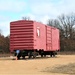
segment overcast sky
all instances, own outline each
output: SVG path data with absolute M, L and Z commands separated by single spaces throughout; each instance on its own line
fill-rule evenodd
M 59 15 L 64 14 L 62 13 L 67 14 L 68 14 L 72 12 L 75 13 L 75 0 L 0 0 L 0 28 L 2 31 L 3 35 L 7 36 L 8 35 L 10 34 L 10 22 L 13 21 L 22 19 L 23 16 L 27 16 L 31 17 L 32 20 L 40 21 L 44 23 L 47 23 L 47 20 L 50 19 L 55 18 Z

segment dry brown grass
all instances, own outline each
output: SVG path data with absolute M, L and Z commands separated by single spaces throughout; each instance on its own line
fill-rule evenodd
M 47 67 L 44 71 L 44 72 L 48 72 L 52 73 L 50 72 L 55 73 L 59 73 L 66 74 L 75 75 L 75 63 L 69 63 L 71 64 L 63 65 L 58 65 L 55 67 L 51 68 Z

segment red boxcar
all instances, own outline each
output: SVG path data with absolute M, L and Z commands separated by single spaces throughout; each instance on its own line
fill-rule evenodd
M 10 51 L 13 52 L 15 51 L 15 54 L 17 54 L 17 50 L 19 50 L 18 56 L 16 57 L 20 58 L 22 55 L 23 59 L 26 55 L 28 55 L 30 59 L 31 56 L 36 57 L 37 54 L 40 54 L 41 56 L 46 55 L 44 56 L 48 55 L 53 56 L 51 55 L 55 56 L 56 51 L 60 50 L 59 39 L 59 30 L 56 28 L 49 26 L 43 24 L 38 22 L 27 20 L 22 20 L 18 21 L 15 21 L 10 23 Z

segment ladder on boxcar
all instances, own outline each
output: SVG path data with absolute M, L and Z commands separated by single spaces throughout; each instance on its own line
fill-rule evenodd
M 52 28 L 50 26 L 46 26 L 46 50 L 52 50 Z

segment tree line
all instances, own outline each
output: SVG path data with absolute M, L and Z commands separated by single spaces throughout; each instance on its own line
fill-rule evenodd
M 73 13 L 67 15 L 63 14 L 59 16 L 55 19 L 50 19 L 47 21 L 47 25 L 55 27 L 59 29 L 60 31 L 60 51 L 75 51 L 75 14 Z M 1 29 L 0 32 L 0 53 L 8 53 L 11 51 L 9 49 L 10 45 L 9 47 L 10 42 L 9 39 L 10 41 L 10 36 L 8 36 L 4 37 L 1 33 Z M 26 20 L 30 20 L 30 17 L 24 17 L 21 19 Z
M 0 53 L 9 53 L 10 52 L 9 47 L 9 36 L 3 37 L 5 36 L 0 33 Z

